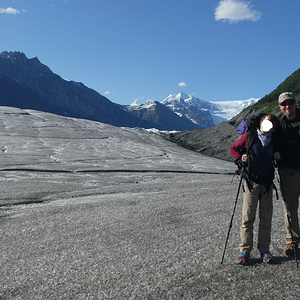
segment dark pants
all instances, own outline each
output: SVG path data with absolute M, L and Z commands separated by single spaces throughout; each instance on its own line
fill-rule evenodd
M 293 238 L 294 243 L 300 243 L 300 235 L 298 215 L 299 200 L 300 190 L 300 170 L 298 169 L 285 168 L 280 171 L 281 173 L 282 184 L 284 191 L 281 191 L 283 197 L 285 194 L 285 198 L 287 205 L 288 211 L 290 218 L 292 230 Z M 285 203 L 283 203 L 285 212 L 284 216 L 285 220 L 286 236 L 286 242 L 287 244 L 292 242 L 288 219 L 287 218 Z

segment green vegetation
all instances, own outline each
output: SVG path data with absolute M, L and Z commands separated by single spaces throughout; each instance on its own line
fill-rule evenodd
M 275 113 L 275 114 L 280 112 L 280 110 L 278 106 L 278 101 L 276 100 L 272 102 L 262 103 L 260 101 L 255 104 L 252 106 L 250 107 L 256 110 L 261 110 L 265 113 Z

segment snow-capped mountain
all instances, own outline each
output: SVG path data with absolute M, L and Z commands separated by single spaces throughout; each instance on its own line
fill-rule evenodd
M 223 121 L 227 121 L 231 119 L 240 113 L 245 108 L 254 104 L 260 100 L 260 98 L 251 98 L 247 100 L 243 100 L 221 101 L 216 101 L 210 102 L 215 105 L 214 106 L 214 107 L 210 112 L 216 125 L 222 122 Z
M 162 103 L 172 109 L 172 110 L 184 107 L 188 107 L 192 106 L 196 107 L 200 109 L 208 109 L 212 110 L 213 109 L 217 109 L 217 107 L 212 103 L 208 101 L 197 98 L 182 92 L 178 94 L 172 94 L 170 95 L 165 99 L 160 103 Z
M 201 124 L 201 119 L 204 114 L 209 114 L 213 121 L 213 125 L 217 125 L 223 121 L 228 121 L 235 116 L 245 108 L 257 102 L 261 98 L 253 98 L 246 100 L 220 101 L 208 102 L 210 101 L 203 100 L 184 93 L 180 93 L 178 94 L 170 95 L 164 100 L 161 103 L 165 105 L 170 109 L 179 114 L 182 114 L 197 124 Z M 193 116 L 190 115 L 188 110 L 193 111 Z
M 170 95 L 165 99 L 161 103 L 168 107 L 171 110 L 180 116 L 184 116 L 189 119 L 194 123 L 200 125 L 201 128 L 205 128 L 210 127 L 215 125 L 211 114 L 210 110 L 218 109 L 218 107 L 208 101 L 202 100 L 187 94 L 180 92 L 182 93 Z
M 239 113 L 245 108 L 256 103 L 261 98 L 253 98 L 246 100 L 219 101 L 211 102 L 204 100 L 198 98 L 181 92 L 182 93 L 170 95 L 164 100 L 161 103 L 165 105 L 170 109 L 176 113 L 180 115 L 184 115 L 193 122 L 197 124 L 201 124 L 203 115 L 206 115 L 207 119 L 212 118 L 213 124 L 212 126 L 220 123 L 223 121 L 228 121 Z M 194 112 L 191 116 L 190 111 Z
M 172 131 L 173 130 L 179 131 L 197 129 L 195 128 L 200 128 L 198 124 L 190 121 L 187 117 L 183 115 L 179 115 L 175 113 L 165 105 L 159 102 L 155 101 L 151 101 L 140 105 L 135 102 L 129 106 L 125 107 L 127 111 L 135 115 L 145 121 L 153 123 L 156 129 Z
M 198 128 L 205 128 L 214 126 L 224 121 L 228 121 L 245 108 L 256 103 L 259 99 L 252 98 L 248 100 L 222 101 L 208 102 L 210 101 L 203 100 L 181 92 L 178 94 L 172 94 L 170 95 L 160 103 L 155 101 L 148 102 L 143 104 L 139 104 L 135 101 L 125 109 L 146 120 L 154 122 L 158 119 L 157 125 L 163 125 L 164 128 L 174 127 L 171 130 L 174 130 L 179 127 L 183 130 Z M 164 106 L 177 115 L 177 118 L 169 114 L 166 114 L 166 111 L 161 108 L 158 110 L 158 106 Z M 184 127 L 178 121 L 180 118 L 182 122 L 184 121 Z

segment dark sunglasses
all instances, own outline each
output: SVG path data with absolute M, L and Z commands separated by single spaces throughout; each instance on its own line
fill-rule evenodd
M 293 100 L 286 100 L 281 103 L 280 104 L 281 106 L 294 105 L 295 103 L 295 101 Z

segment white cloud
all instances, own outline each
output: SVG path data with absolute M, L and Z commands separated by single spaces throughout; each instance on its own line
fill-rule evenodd
M 188 85 L 184 82 L 181 82 L 177 85 L 180 87 L 186 87 Z
M 218 6 L 215 10 L 215 20 L 218 21 L 220 20 L 227 21 L 230 23 L 236 23 L 240 21 L 250 20 L 254 22 L 259 20 L 262 16 L 262 13 L 254 9 L 250 2 L 246 1 L 236 0 L 223 0 L 219 2 Z
M 0 8 L 0 13 L 11 14 L 18 14 L 21 12 L 19 11 L 18 10 L 11 7 L 9 7 L 5 9 L 4 8 Z
M 104 94 L 107 95 L 112 93 L 110 91 L 106 91 Z

